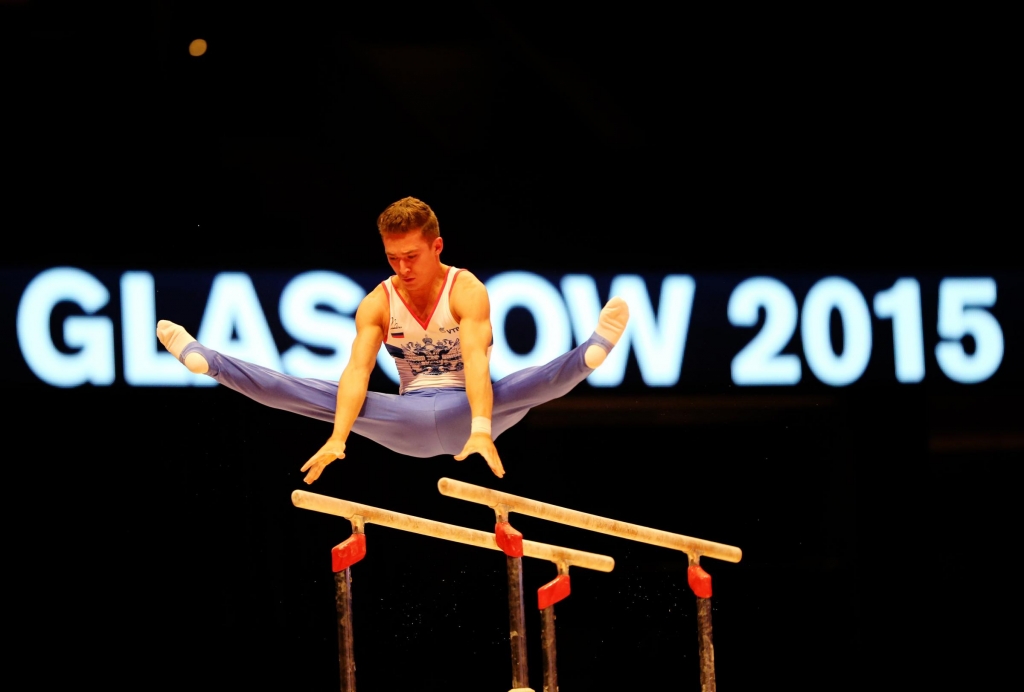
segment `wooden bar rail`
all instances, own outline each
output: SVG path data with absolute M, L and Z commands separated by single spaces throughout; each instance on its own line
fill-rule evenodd
M 742 551 L 737 547 L 650 528 L 606 518 L 477 486 L 448 478 L 441 478 L 438 484 L 440 492 L 444 495 L 498 509 L 504 507 L 505 511 L 518 513 L 583 529 L 681 551 L 693 557 L 704 556 L 735 563 L 741 561 Z
M 293 506 L 347 518 L 361 516 L 365 523 L 371 523 L 446 540 L 499 551 L 494 534 L 482 531 L 390 511 L 296 489 L 292 494 Z M 612 572 L 615 560 L 608 556 L 524 540 L 522 552 L 525 556 L 603 572 Z

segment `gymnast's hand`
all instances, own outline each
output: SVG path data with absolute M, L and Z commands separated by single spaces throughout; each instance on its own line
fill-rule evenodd
M 308 471 L 304 481 L 309 485 L 320 476 L 324 468 L 330 463 L 336 459 L 341 459 L 345 458 L 345 451 L 346 445 L 344 441 L 332 437 L 322 446 L 318 452 L 314 455 L 299 470 L 303 472 Z
M 481 454 L 494 474 L 500 478 L 504 476 L 504 470 L 499 456 L 492 439 L 488 434 L 480 432 L 471 434 L 460 453 L 454 457 L 456 461 L 461 461 L 467 458 L 470 454 L 474 453 Z

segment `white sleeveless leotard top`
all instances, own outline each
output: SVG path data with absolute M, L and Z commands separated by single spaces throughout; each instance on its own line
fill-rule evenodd
M 449 297 L 456 278 L 462 270 L 450 266 L 436 304 L 426 322 L 420 322 L 395 289 L 390 278 L 382 282 L 389 302 L 390 309 L 389 326 L 384 343 L 389 354 L 394 358 L 400 378 L 399 394 L 426 388 L 465 388 L 465 375 L 459 337 L 459 327 L 450 310 Z

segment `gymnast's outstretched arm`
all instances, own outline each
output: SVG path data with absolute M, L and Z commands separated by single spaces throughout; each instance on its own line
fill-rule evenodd
M 302 466 L 301 471 L 308 472 L 303 481 L 309 484 L 316 480 L 327 465 L 335 460 L 344 458 L 347 438 L 365 400 L 370 378 L 384 335 L 384 326 L 387 315 L 387 299 L 382 288 L 379 284 L 360 304 L 355 316 L 357 333 L 352 346 L 350 358 L 339 380 L 333 433 L 326 443 Z
M 477 453 L 483 457 L 492 471 L 500 478 L 505 474 L 500 458 L 493 442 L 490 426 L 493 404 L 493 392 L 490 378 L 488 352 L 492 339 L 489 300 L 485 286 L 469 271 L 463 271 L 459 276 L 451 291 L 450 304 L 453 314 L 459 321 L 460 346 L 466 375 L 466 391 L 472 415 L 471 433 L 460 453 L 453 458 L 459 461 L 466 459 L 470 454 Z

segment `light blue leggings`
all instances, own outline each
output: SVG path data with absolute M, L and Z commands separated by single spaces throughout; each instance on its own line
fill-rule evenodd
M 465 389 L 433 388 L 414 391 L 401 395 L 369 391 L 351 431 L 404 455 L 423 458 L 439 455 L 455 455 L 461 451 L 470 433 L 471 413 Z M 210 365 L 207 374 L 221 384 L 265 405 L 333 423 L 335 412 L 338 383 L 320 379 L 295 377 L 225 355 L 194 342 L 184 348 L 179 357 L 181 361 L 191 352 L 200 352 Z M 492 434 L 495 438 L 521 420 L 531 408 L 565 395 L 594 371 L 584 362 L 584 355 L 589 345 L 596 344 L 610 351 L 613 344 L 595 333 L 583 344 L 544 365 L 527 368 L 508 375 L 493 384 Z

